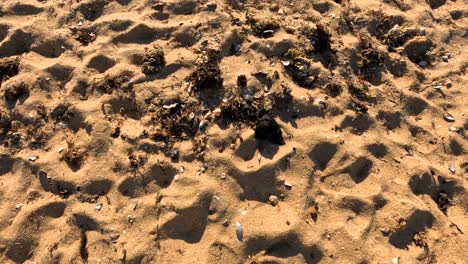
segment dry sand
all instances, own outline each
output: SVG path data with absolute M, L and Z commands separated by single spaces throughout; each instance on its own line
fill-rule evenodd
M 326 0 L 294 1 L 212 0 L 0 0 L 0 263 L 395 263 L 464 263 L 468 262 L 467 122 L 468 2 L 461 0 Z

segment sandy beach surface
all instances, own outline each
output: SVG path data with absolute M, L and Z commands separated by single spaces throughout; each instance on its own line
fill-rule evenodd
M 0 263 L 285 263 L 317 263 L 390 264 L 424 263 L 459 264 L 468 262 L 468 141 L 468 96 L 466 71 L 468 63 L 468 1 L 458 0 L 198 0 L 0 0 Z

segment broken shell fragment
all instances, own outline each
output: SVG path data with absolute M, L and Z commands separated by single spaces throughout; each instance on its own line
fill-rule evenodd
M 174 104 L 167 105 L 163 105 L 163 108 L 166 109 L 170 109 L 174 108 L 178 106 L 178 103 L 172 103 Z
M 244 242 L 243 237 L 243 229 L 242 225 L 238 222 L 236 222 L 236 233 L 238 240 L 242 242 L 243 240 Z
M 455 173 L 456 170 L 455 165 L 451 164 L 450 164 L 448 168 L 449 168 L 450 172 Z

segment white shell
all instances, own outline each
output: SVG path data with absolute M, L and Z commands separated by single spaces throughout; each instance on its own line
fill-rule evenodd
M 449 168 L 449 170 L 453 173 L 455 173 L 456 169 L 454 165 L 452 164 L 450 164 L 448 168 Z
M 239 241 L 244 241 L 243 238 L 243 229 L 242 225 L 238 222 L 236 222 L 236 234 Z
M 455 118 L 450 114 L 444 114 L 444 119 L 449 122 L 454 122 L 455 120 Z

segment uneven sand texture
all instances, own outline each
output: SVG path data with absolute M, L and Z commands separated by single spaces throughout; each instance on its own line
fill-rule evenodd
M 0 0 L 0 263 L 403 263 L 466 263 L 468 259 L 468 145 L 465 133 L 467 129 L 468 2 L 461 0 L 317 0 L 275 1 L 233 0 Z

